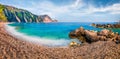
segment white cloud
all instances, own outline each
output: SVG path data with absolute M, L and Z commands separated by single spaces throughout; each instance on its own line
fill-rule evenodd
M 83 4 L 82 0 L 76 0 L 71 6 L 71 7 L 75 8 L 83 6 Z
M 92 6 L 89 6 L 88 10 L 88 14 L 89 13 L 102 12 L 107 12 L 111 14 L 120 14 L 120 4 L 113 4 L 113 5 L 106 7 L 96 8 Z
M 102 7 L 98 8 L 94 7 L 94 5 L 88 5 L 84 2 L 82 1 L 84 0 L 74 0 L 74 2 L 73 2 L 70 4 L 69 5 L 66 1 L 66 4 L 61 6 L 62 5 L 58 5 L 54 4 L 55 3 L 49 0 L 45 0 L 36 2 L 33 1 L 29 3 L 32 5 L 27 5 L 26 7 L 23 3 L 23 5 L 21 4 L 22 2 L 16 5 L 14 4 L 11 5 L 19 8 L 25 9 L 35 14 L 40 15 L 47 14 L 53 18 L 58 19 L 65 21 L 64 19 L 69 19 L 67 20 L 71 19 L 71 21 L 75 21 L 72 19 L 76 19 L 78 20 L 83 18 L 81 17 L 88 19 L 86 18 L 90 19 L 89 17 L 93 18 L 96 17 L 96 19 L 99 17 L 105 19 L 103 18 L 108 18 L 106 17 L 102 17 L 105 16 L 106 14 L 105 15 L 97 14 L 94 16 L 95 13 L 97 12 L 101 12 L 105 13 L 110 14 L 120 14 L 120 5 L 119 3 L 111 5 L 106 7 Z M 94 17 L 92 17 L 93 15 Z M 87 17 L 84 17 L 85 16 Z
M 32 3 L 32 7 L 24 8 L 34 13 L 39 15 L 42 14 L 47 14 L 53 17 L 57 17 L 57 16 L 65 14 L 63 15 L 67 14 L 66 15 L 76 11 L 77 9 L 82 7 L 84 5 L 82 1 L 83 0 L 74 0 L 76 1 L 71 4 L 67 4 L 66 2 L 66 5 L 62 6 L 55 5 L 55 4 L 49 1 L 38 2 L 37 4 L 33 2 Z

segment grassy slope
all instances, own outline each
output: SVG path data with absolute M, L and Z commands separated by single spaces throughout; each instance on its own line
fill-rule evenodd
M 29 23 L 30 19 L 34 22 L 36 22 L 36 17 L 38 19 L 37 15 L 35 15 L 30 12 L 26 10 L 20 9 L 10 6 L 0 4 L 0 21 L 6 22 L 12 18 L 15 20 L 13 17 L 13 15 L 14 17 L 16 13 L 16 16 L 20 19 L 22 20 L 20 21 L 24 21 L 24 16 L 26 18 Z M 6 9 L 9 11 L 9 15 L 7 17 L 4 12 L 5 8 Z M 15 22 L 12 20 L 11 20 L 11 21 Z M 11 16 L 10 17 L 10 15 L 11 15 Z
M 7 19 L 4 14 L 3 10 L 5 7 L 4 6 L 0 4 L 0 21 L 2 21 L 6 22 L 7 20 Z

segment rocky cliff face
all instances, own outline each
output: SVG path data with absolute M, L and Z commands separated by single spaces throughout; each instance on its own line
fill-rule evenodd
M 0 3 L 0 21 L 5 22 L 31 22 L 29 23 L 34 22 L 53 22 L 53 20 L 47 15 L 40 15 L 40 16 L 33 14 L 30 12 L 26 10 L 20 9 L 10 6 L 2 5 Z
M 39 16 L 42 20 L 44 23 L 55 22 L 57 22 L 57 20 L 53 20 L 47 15 L 42 15 L 40 16 Z

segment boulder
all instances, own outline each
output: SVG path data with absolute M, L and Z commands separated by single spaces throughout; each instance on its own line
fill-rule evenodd
M 73 31 L 69 33 L 69 37 L 73 39 L 77 38 L 76 33 L 75 35 L 75 31 Z
M 78 36 L 82 36 L 85 35 L 85 31 L 83 27 L 81 27 L 75 30 L 75 34 Z
M 107 35 L 111 32 L 109 30 L 105 29 L 103 30 L 101 30 L 99 34 L 99 35 L 104 36 L 109 36 Z
M 91 31 L 85 30 L 85 34 L 87 39 L 86 41 L 90 43 L 93 42 L 98 41 L 97 33 L 93 31 Z
M 82 43 L 86 43 L 84 42 L 90 43 L 98 41 L 112 41 L 118 43 L 120 43 L 120 35 L 117 33 L 115 33 L 109 30 L 105 29 L 100 31 L 101 32 L 96 32 L 92 30 L 84 30 L 84 28 L 80 27 L 82 28 L 79 28 L 74 31 L 70 32 L 69 37 L 72 38 L 77 39 Z M 73 43 L 73 42 L 72 41 L 72 43 Z
M 76 30 L 69 33 L 69 37 L 72 38 L 77 38 L 82 36 L 85 35 L 85 31 L 82 27 L 78 29 L 76 29 Z

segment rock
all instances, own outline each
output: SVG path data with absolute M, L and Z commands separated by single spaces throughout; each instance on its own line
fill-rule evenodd
M 82 35 L 85 35 L 85 32 L 83 27 L 81 27 L 77 29 L 76 28 L 75 33 L 80 36 Z
M 78 46 L 78 43 L 77 43 L 73 41 L 70 43 L 70 45 L 71 47 Z
M 116 43 L 120 43 L 120 34 L 118 37 L 117 35 Z
M 85 35 L 85 32 L 83 28 L 82 27 L 78 29 L 76 29 L 76 30 L 69 33 L 69 37 L 72 38 L 77 38 L 81 36 Z
M 69 37 L 73 39 L 76 38 L 77 38 L 75 32 L 76 31 L 73 31 L 69 33 Z
M 98 24 L 92 23 L 91 25 L 98 28 L 120 28 L 120 23 L 110 24 Z
M 102 30 L 101 30 L 99 34 L 99 35 L 103 36 L 107 36 L 108 35 L 110 31 L 106 29 Z
M 98 41 L 97 33 L 92 31 L 85 30 L 85 32 L 87 40 L 86 41 L 90 43 L 93 42 Z
M 43 18 L 43 22 L 46 23 L 53 22 L 53 20 L 47 15 L 43 15 L 41 16 L 40 16 L 42 20 Z
M 73 39 L 79 39 L 79 41 L 83 43 L 84 42 L 86 42 L 86 40 L 84 36 L 85 36 L 85 31 L 83 27 L 81 27 L 77 29 L 76 30 L 69 33 L 69 37 Z
M 96 26 L 96 24 L 94 23 L 92 23 L 91 26 Z
M 101 32 L 96 32 L 92 30 L 83 30 L 85 29 L 81 27 L 81 28 L 76 29 L 76 30 L 69 33 L 69 37 L 72 38 L 78 39 L 81 43 L 86 43 L 84 42 L 90 43 L 98 41 L 112 41 L 118 43 L 120 43 L 120 35 L 117 33 L 115 33 L 109 30 L 105 29 L 100 31 Z
M 98 40 L 102 41 L 106 41 L 108 39 L 104 36 L 98 36 Z
M 79 38 L 78 36 L 78 40 L 82 43 L 85 43 L 86 41 L 85 37 L 84 36 L 80 36 Z

